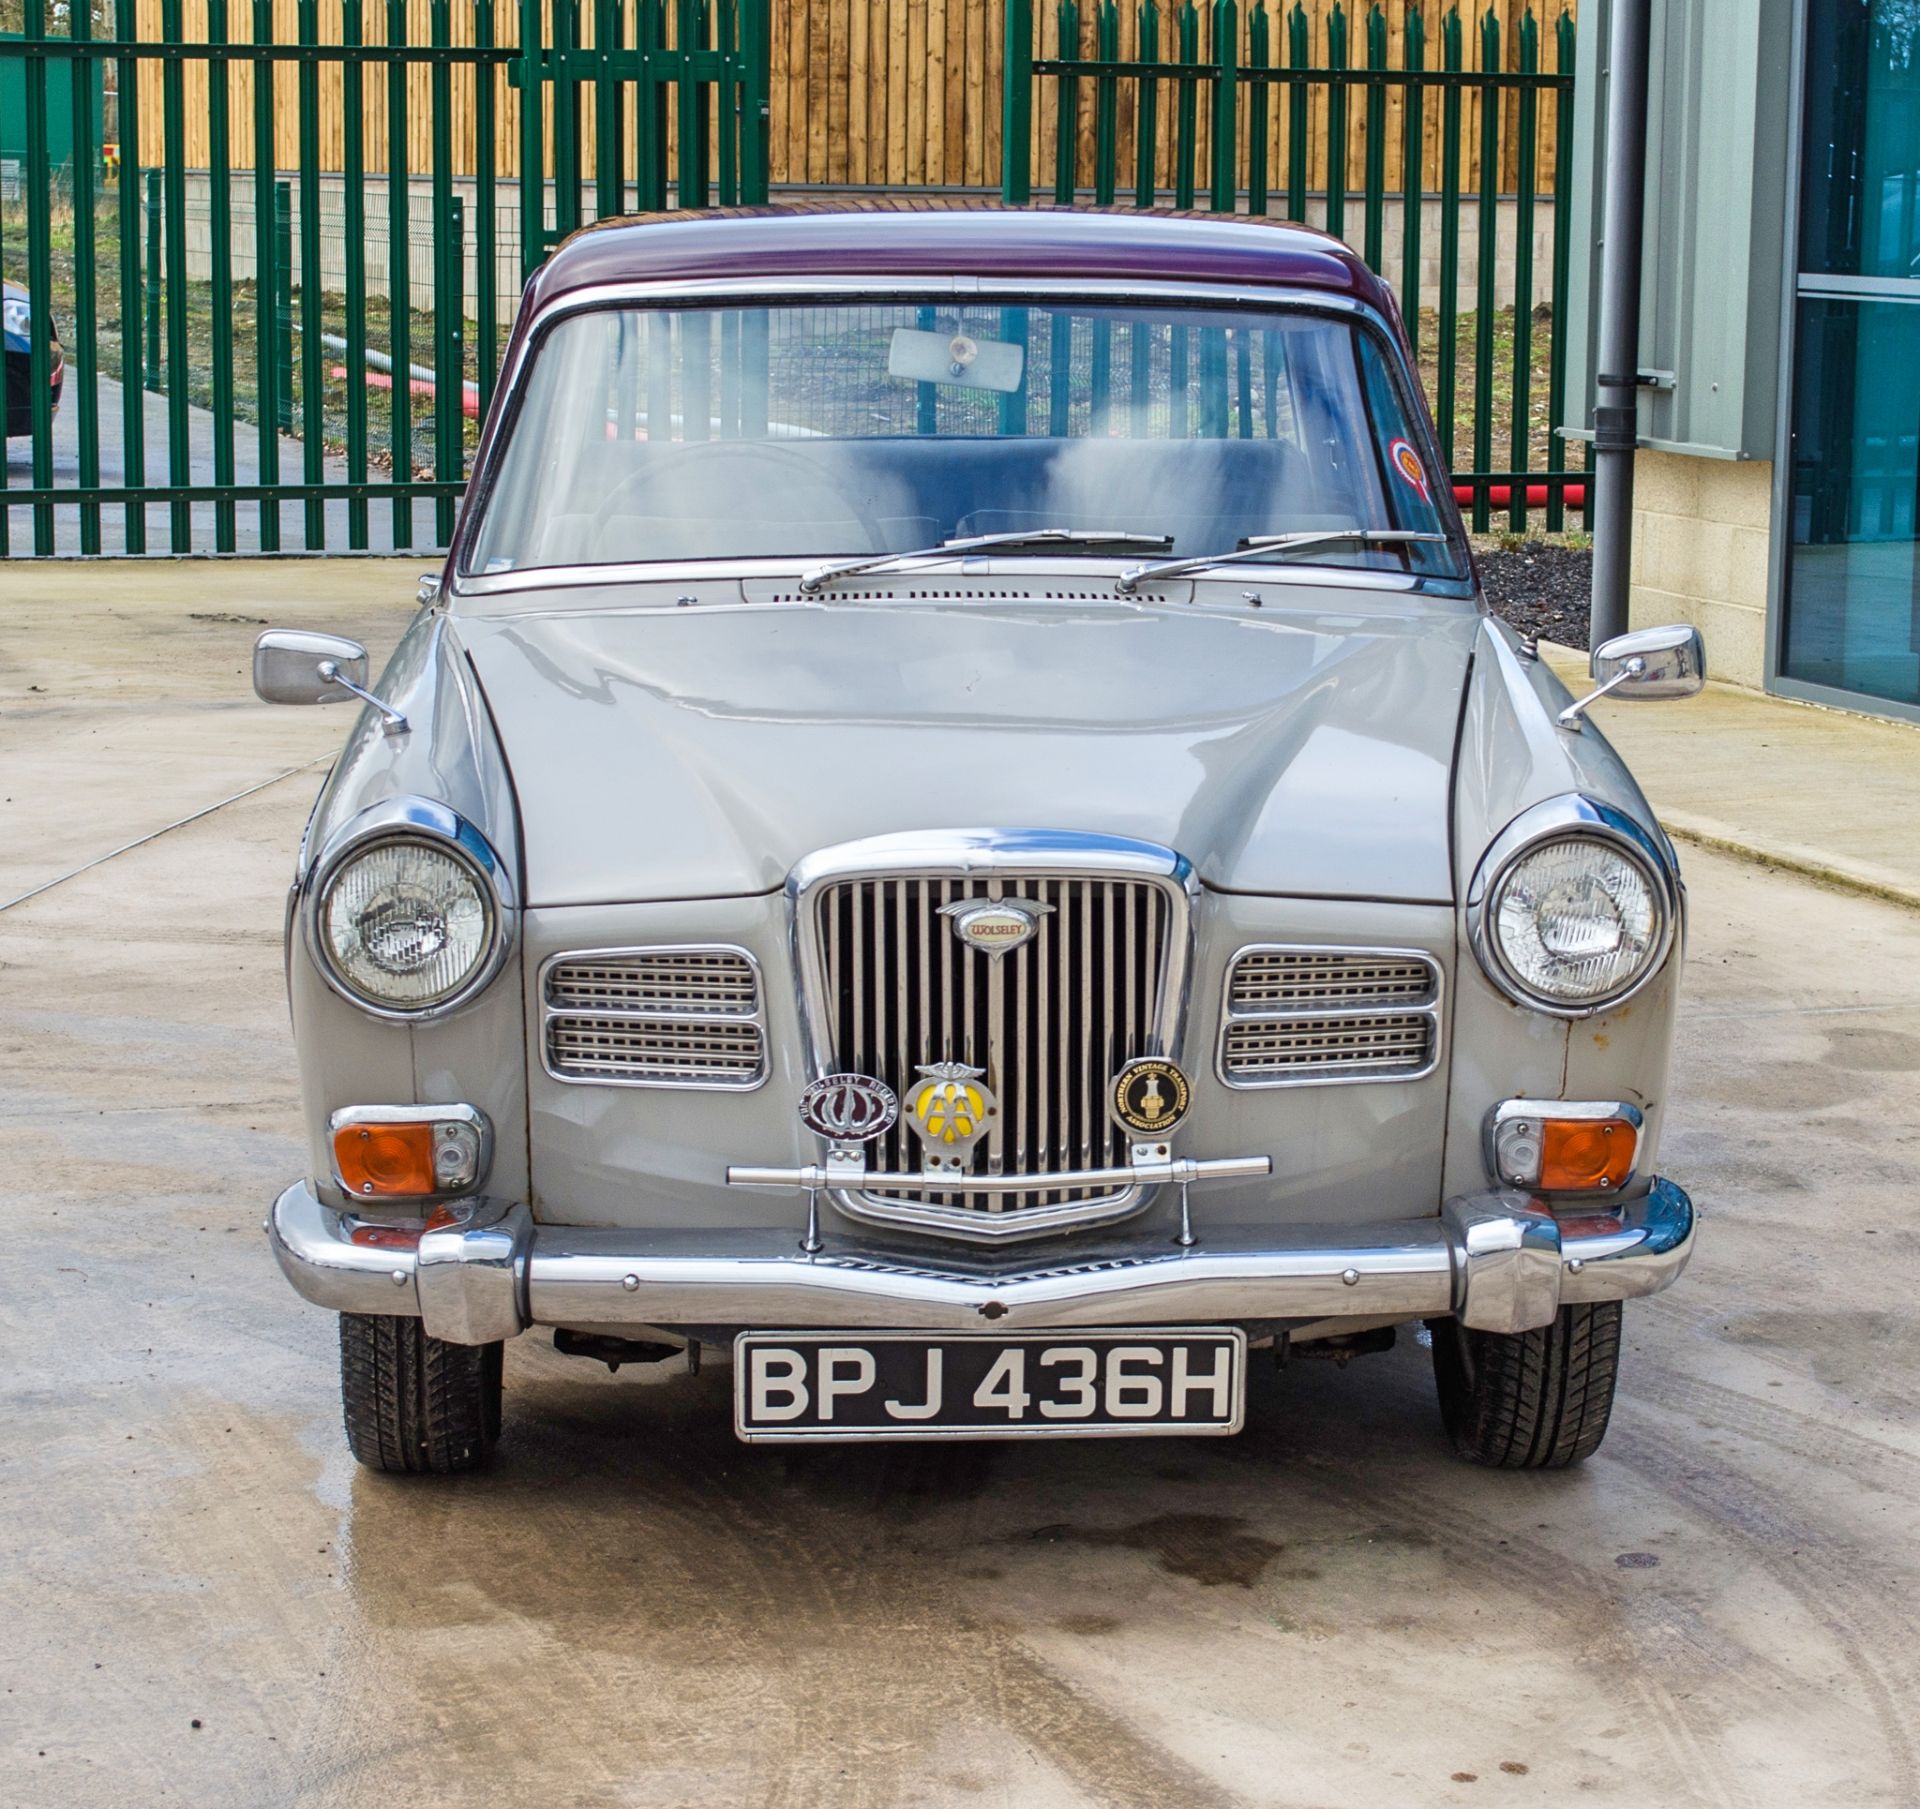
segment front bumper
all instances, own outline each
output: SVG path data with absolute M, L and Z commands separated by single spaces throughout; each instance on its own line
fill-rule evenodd
M 953 1331 L 1173 1324 L 1261 1323 L 1298 1329 L 1340 1320 L 1388 1321 L 1454 1315 L 1473 1328 L 1512 1333 L 1547 1324 L 1563 1304 L 1633 1298 L 1664 1290 L 1688 1264 L 1695 1236 L 1695 1211 L 1680 1187 L 1656 1178 L 1643 1195 L 1590 1218 L 1556 1220 L 1530 1195 L 1504 1190 L 1454 1199 L 1434 1218 L 1359 1226 L 1211 1228 L 1191 1247 L 1133 1239 L 1054 1258 L 986 1263 L 959 1251 L 917 1261 L 841 1239 L 810 1255 L 784 1230 L 639 1232 L 535 1224 L 525 1205 L 471 1200 L 440 1210 L 423 1230 L 377 1225 L 326 1206 L 303 1181 L 275 1201 L 265 1227 L 280 1267 L 303 1298 L 336 1311 L 421 1317 L 431 1336 L 474 1345 L 512 1336 L 529 1326 L 695 1328 L 708 1337 L 747 1327 Z

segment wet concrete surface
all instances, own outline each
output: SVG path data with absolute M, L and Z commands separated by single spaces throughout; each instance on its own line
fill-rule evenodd
M 1608 1443 L 1584 1470 L 1549 1477 L 1479 1473 L 1443 1448 L 1424 1350 L 1257 1372 L 1248 1432 L 1231 1440 L 802 1449 L 739 1446 L 730 1433 L 726 1375 L 608 1374 L 529 1335 L 508 1348 L 507 1435 L 492 1473 L 451 1483 L 357 1472 L 337 1428 L 332 1321 L 285 1288 L 258 1233 L 263 1204 L 301 1161 L 278 950 L 282 890 L 318 773 L 304 770 L 0 913 L 0 1682 L 0 1805 L 31 1809 L 167 1803 L 225 1806 L 927 1806 L 1513 1804 L 1896 1806 L 1920 1801 L 1917 1257 L 1910 1226 L 1920 1113 L 1920 915 L 1697 853 L 1689 978 L 1666 1161 L 1708 1214 L 1697 1265 L 1669 1296 L 1628 1308 L 1624 1388 Z M 0 679 L 5 898 L 130 838 L 143 748 L 174 816 L 199 771 L 203 804 L 322 752 L 346 726 L 340 712 L 267 712 L 242 700 L 248 623 L 113 623 L 91 606 L 34 609 L 15 586 Z M 375 600 L 315 610 L 265 598 L 255 613 L 392 630 Z

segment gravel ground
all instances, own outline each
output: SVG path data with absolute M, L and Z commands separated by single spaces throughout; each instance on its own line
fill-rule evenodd
M 1591 561 L 1591 549 L 1532 542 L 1510 551 L 1482 547 L 1477 556 L 1488 600 L 1493 610 L 1518 630 L 1582 650 L 1588 647 Z

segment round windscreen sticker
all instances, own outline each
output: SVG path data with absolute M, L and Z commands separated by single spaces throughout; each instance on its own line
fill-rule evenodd
M 1432 500 L 1427 475 L 1419 456 L 1409 441 L 1402 438 L 1392 441 L 1389 451 L 1390 462 L 1400 477 L 1413 488 L 1430 504 Z

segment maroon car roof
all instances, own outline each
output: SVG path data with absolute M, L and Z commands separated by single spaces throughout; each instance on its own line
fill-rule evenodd
M 711 277 L 786 277 L 816 275 L 929 276 L 966 275 L 1063 280 L 1104 278 L 1143 282 L 1155 279 L 1301 290 L 1352 298 L 1390 313 L 1391 293 L 1346 244 L 1313 229 L 1280 222 L 1170 211 L 1003 207 L 929 199 L 798 202 L 767 207 L 656 213 L 603 221 L 570 237 L 534 278 L 528 300 L 533 309 L 563 295 L 604 284 Z

